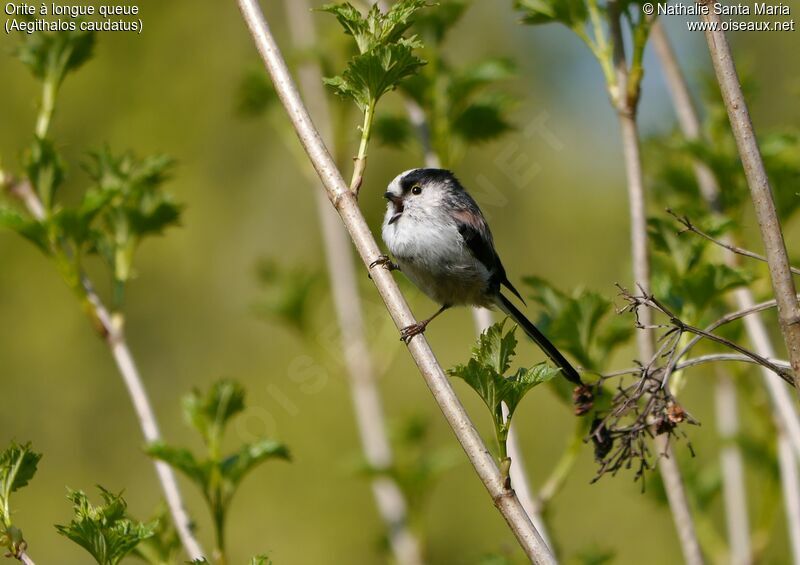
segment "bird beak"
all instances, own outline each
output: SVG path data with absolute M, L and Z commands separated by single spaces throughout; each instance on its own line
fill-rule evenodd
M 394 213 L 389 220 L 388 222 L 389 226 L 399 219 L 403 212 L 404 211 L 403 200 L 402 198 L 391 192 L 385 192 L 384 197 L 392 203 L 394 207 Z

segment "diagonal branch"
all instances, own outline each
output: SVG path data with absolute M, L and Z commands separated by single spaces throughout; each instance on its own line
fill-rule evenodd
M 96 292 L 91 281 L 85 274 L 81 274 L 81 282 L 92 318 L 98 322 L 100 335 L 107 344 L 130 396 L 144 437 L 147 443 L 160 441 L 161 437 L 156 418 L 141 377 L 127 343 L 121 318 L 115 319 L 107 309 Z M 203 558 L 204 553 L 192 530 L 192 522 L 185 509 L 175 475 L 171 467 L 162 461 L 154 461 L 156 472 L 174 523 L 182 544 L 190 558 L 194 560 Z M 45 220 L 45 209 L 29 181 L 24 180 L 10 185 L 9 192 L 21 200 L 33 218 L 41 221 Z
M 700 139 L 700 121 L 696 111 L 692 104 L 687 85 L 663 27 L 658 23 L 654 28 L 654 40 L 661 63 L 666 70 L 666 77 L 671 95 L 678 114 L 681 118 L 680 123 L 684 136 L 692 141 Z M 772 401 L 778 423 L 777 428 L 779 434 L 787 434 L 796 456 L 800 460 L 800 421 L 790 394 L 772 372 L 763 367 L 761 371 L 767 389 Z M 744 320 L 745 329 L 755 351 L 766 358 L 775 358 L 776 354 L 766 327 L 760 316 L 747 316 Z M 714 214 L 721 214 L 722 210 L 719 203 L 720 188 L 716 178 L 710 170 L 707 175 L 703 174 L 697 175 L 701 193 Z M 741 312 L 757 306 L 751 290 L 744 288 L 739 288 L 733 294 L 735 303 Z M 737 266 L 736 256 L 726 254 L 723 258 L 729 266 Z
M 705 33 L 710 53 L 744 169 L 767 257 L 773 290 L 778 303 L 778 316 L 783 337 L 794 372 L 800 375 L 800 305 L 796 297 L 796 291 L 789 264 L 789 259 L 771 189 L 747 105 L 739 81 L 730 47 L 725 34 L 721 29 L 721 17 L 716 11 L 718 0 L 703 0 L 699 3 L 706 5 L 708 13 L 701 16 L 706 23 L 717 26 L 718 30 L 707 29 Z M 796 382 L 799 391 L 800 382 Z
M 786 484 L 796 472 L 797 459 L 800 455 L 800 421 L 789 393 L 768 369 L 761 367 L 761 374 L 773 405 L 781 469 L 781 481 Z M 692 101 L 686 81 L 666 33 L 658 21 L 653 30 L 654 44 L 664 72 L 682 132 L 687 139 L 692 141 L 701 140 L 700 121 Z M 720 188 L 717 179 L 709 167 L 698 160 L 694 160 L 695 175 L 702 195 L 713 214 L 721 215 Z M 748 316 L 744 321 L 745 330 L 755 351 L 767 358 L 773 358 L 775 353 L 763 319 L 759 316 Z M 732 548 L 740 551 L 733 556 L 740 562 L 747 563 L 751 558 L 748 546 L 743 540 L 749 537 L 749 531 L 740 528 L 735 531 L 729 530 Z M 726 496 L 726 509 L 729 513 L 739 515 L 738 520 L 731 516 L 739 525 L 747 523 L 747 506 L 740 503 L 741 497 L 733 500 Z M 741 310 L 753 307 L 755 303 L 752 292 L 747 287 L 735 290 L 733 301 Z M 800 545 L 800 528 L 790 528 L 790 537 L 794 546 Z M 725 254 L 723 258 L 728 266 L 737 266 L 737 256 Z M 796 501 L 785 497 L 784 502 L 788 513 L 796 505 Z M 785 452 L 788 446 L 796 457 L 786 457 Z M 741 480 L 738 489 L 745 493 L 745 485 Z M 784 485 L 789 489 L 794 485 Z M 723 470 L 728 475 L 730 470 Z
M 365 265 L 373 264 L 382 254 L 359 209 L 355 196 L 349 189 L 310 118 L 261 10 L 256 0 L 238 0 L 238 4 L 279 96 L 299 138 L 322 182 L 329 198 L 341 217 L 355 246 Z M 495 504 L 512 530 L 526 554 L 535 563 L 548 564 L 555 563 L 555 559 L 532 524 L 513 491 L 506 490 L 498 468 L 462 405 L 424 337 L 420 335 L 409 341 L 408 349 L 444 415 Z M 408 305 L 391 275 L 386 269 L 379 267 L 372 270 L 372 279 L 398 329 L 415 323 Z
M 387 433 L 383 409 L 374 369 L 365 335 L 361 301 L 356 278 L 356 267 L 346 232 L 338 221 L 335 211 L 326 203 L 323 191 L 314 190 L 319 219 L 322 229 L 326 260 L 341 337 L 341 345 L 350 379 L 350 385 L 357 425 L 365 458 L 373 469 L 383 472 L 391 468 L 393 456 Z M 407 502 L 402 491 L 395 480 L 383 474 L 372 480 L 372 489 L 378 510 L 385 525 L 392 552 L 399 565 L 420 565 L 424 562 L 419 541 L 408 525 Z M 298 66 L 299 82 L 310 108 L 317 117 L 323 137 L 329 140 L 333 137 L 329 106 L 322 85 L 321 69 L 314 59 L 310 58 Z M 314 44 L 316 35 L 307 0 L 285 0 L 289 31 L 299 52 L 310 51 Z

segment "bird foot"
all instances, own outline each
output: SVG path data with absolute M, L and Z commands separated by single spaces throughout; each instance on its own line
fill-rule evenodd
M 390 271 L 399 270 L 399 266 L 395 263 L 386 255 L 380 255 L 377 259 L 370 264 L 369 267 L 371 269 L 377 266 L 381 266 Z
M 427 326 L 427 322 L 417 322 L 417 323 L 407 326 L 402 329 L 400 333 L 400 339 L 407 344 L 415 336 L 424 333 Z

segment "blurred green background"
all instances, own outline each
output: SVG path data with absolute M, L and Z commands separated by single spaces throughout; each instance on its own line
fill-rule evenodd
M 245 71 L 258 66 L 255 50 L 234 2 L 149 2 L 142 2 L 143 34 L 100 34 L 94 60 L 65 82 L 51 133 L 71 165 L 67 191 L 75 194 L 87 181 L 79 165 L 88 150 L 107 143 L 118 151 L 167 152 L 180 162 L 169 188 L 187 206 L 183 227 L 143 246 L 127 299 L 129 339 L 168 442 L 198 445 L 182 420 L 178 399 L 193 386 L 205 387 L 219 376 L 234 376 L 249 388 L 249 409 L 228 438 L 231 445 L 265 434 L 289 443 L 295 462 L 266 464 L 247 479 L 232 509 L 228 541 L 235 564 L 265 551 L 278 563 L 380 563 L 382 529 L 367 483 L 352 471 L 359 449 L 346 379 L 338 356 L 311 349 L 287 328 L 259 319 L 252 308 L 260 293 L 254 265 L 263 257 L 287 267 L 323 268 L 312 190 L 281 130 L 288 124 L 277 112 L 272 119 L 242 120 L 234 112 L 237 85 Z M 483 204 L 512 282 L 534 273 L 568 289 L 584 285 L 613 298 L 615 282 L 630 283 L 626 190 L 616 122 L 607 100 L 600 70 L 586 48 L 565 28 L 520 26 L 509 2 L 477 0 L 448 40 L 447 54 L 458 63 L 493 54 L 511 57 L 519 64 L 519 77 L 508 88 L 521 98 L 513 116 L 520 128 L 499 141 L 471 150 L 456 172 Z M 0 443 L 30 440 L 44 455 L 36 480 L 16 497 L 17 516 L 36 559 L 42 563 L 87 564 L 87 555 L 57 534 L 51 525 L 69 520 L 66 485 L 95 494 L 94 484 L 125 491 L 133 513 L 145 519 L 161 495 L 127 396 L 105 345 L 96 338 L 71 294 L 48 261 L 15 234 L 0 231 L 0 373 L 3 407 L 0 411 Z M 548 517 L 552 534 L 568 561 L 587 548 L 612 548 L 619 563 L 668 563 L 681 561 L 669 509 L 625 474 L 589 485 L 595 469 L 588 447 Z M 424 523 L 431 564 L 475 564 L 483 554 L 515 549 L 515 541 L 464 458 L 434 489 Z M 760 88 L 752 107 L 756 128 L 798 123 L 800 84 L 797 32 L 733 34 L 736 55 Z M 375 356 L 391 364 L 380 384 L 390 422 L 420 413 L 432 420 L 434 444 L 452 446 L 456 442 L 377 302 L 364 271 L 364 297 L 368 304 L 368 332 Z M 546 388 L 529 396 L 515 420 L 534 485 L 547 475 L 568 439 L 573 419 Z M 21 150 L 31 139 L 39 88 L 19 62 L 7 55 L 0 58 L 0 160 L 14 170 Z M 697 370 L 686 391 L 683 403 L 704 426 L 688 430 L 698 457 L 692 459 L 682 442 L 677 451 L 688 470 L 715 463 L 717 455 L 710 382 Z M 377 236 L 383 210 L 382 189 L 398 172 L 421 164 L 417 152 L 380 149 L 374 143 L 360 202 Z M 445 368 L 465 359 L 474 339 L 470 312 L 450 311 L 426 333 Z M 648 49 L 641 125 L 645 135 L 673 129 L 674 119 L 655 58 Z M 681 18 L 666 22 L 695 87 L 709 67 L 703 36 L 686 32 Z M 211 526 L 194 486 L 181 482 L 204 543 L 210 547 Z M 782 509 L 778 507 L 767 562 L 787 562 Z M 522 188 L 509 181 L 501 163 L 510 157 L 539 170 Z M 317 313 L 322 343 L 337 340 L 330 299 L 323 293 Z M 489 422 L 477 397 L 460 382 L 454 385 L 489 440 Z M 281 45 L 288 45 L 281 2 L 262 3 Z M 539 118 L 557 138 L 559 149 L 540 136 L 524 136 L 524 126 Z M 427 315 L 433 305 L 415 290 L 407 290 L 416 314 Z M 339 34 L 332 16 L 314 15 L 318 27 Z M 521 362 L 538 361 L 536 348 L 520 345 Z M 715 504 L 711 517 L 724 535 L 721 504 Z M 10 52 L 17 38 L 1 35 L 0 52 Z M 614 366 L 629 366 L 634 352 L 621 353 Z M 480 185 L 482 176 L 498 189 L 493 195 Z M 309 367 L 315 372 L 314 387 L 302 379 Z M 751 477 L 751 497 L 759 497 L 759 484 Z M 397 95 L 390 95 L 385 105 L 401 107 Z M 353 114 L 352 140 L 355 145 L 357 117 Z

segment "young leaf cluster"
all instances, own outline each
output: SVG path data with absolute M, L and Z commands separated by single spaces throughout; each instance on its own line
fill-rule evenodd
M 676 223 L 660 218 L 650 218 L 648 224 L 649 238 L 655 252 L 653 256 L 654 273 L 651 282 L 653 294 L 686 322 L 702 326 L 719 316 L 724 306 L 723 297 L 728 291 L 745 286 L 752 282 L 753 276 L 747 271 L 716 262 L 707 255 L 710 243 L 688 233 L 679 233 Z M 704 231 L 714 236 L 719 236 L 731 227 L 726 223 L 715 222 L 704 227 Z
M 442 45 L 451 29 L 456 25 L 468 6 L 467 1 L 442 2 L 415 19 L 412 29 L 418 33 L 429 47 L 423 52 L 429 64 L 402 84 L 401 89 L 425 112 L 431 148 L 443 166 L 449 167 L 462 156 L 466 147 L 494 140 L 513 129 L 513 124 L 509 114 L 516 101 L 513 97 L 498 90 L 497 86 L 514 78 L 516 69 L 512 60 L 502 57 L 491 57 L 458 67 L 451 65 L 442 54 Z M 376 120 L 375 129 L 377 138 L 389 146 L 402 147 L 412 140 L 414 129 L 407 116 L 380 115 Z
M 556 377 L 561 371 L 542 363 L 530 368 L 521 368 L 507 376 L 517 343 L 515 335 L 516 326 L 505 333 L 503 321 L 493 325 L 482 333 L 473 349 L 471 358 L 466 365 L 458 365 L 448 371 L 450 376 L 462 379 L 477 393 L 489 410 L 494 426 L 495 433 L 499 448 L 499 461 L 507 479 L 510 464 L 506 445 L 508 434 L 513 416 L 524 396 L 535 387 Z M 502 406 L 507 407 L 508 417 L 504 418 Z
M 32 451 L 30 443 L 22 444 L 13 443 L 0 454 L 0 547 L 6 548 L 11 555 L 17 557 L 25 550 L 26 544 L 21 530 L 12 524 L 10 498 L 12 493 L 27 485 L 36 473 L 38 463 L 43 455 Z
M 86 292 L 81 283 L 84 258 L 94 255 L 101 257 L 108 266 L 113 284 L 113 309 L 121 308 L 125 285 L 132 276 L 133 255 L 144 238 L 160 233 L 179 222 L 181 209 L 162 188 L 173 162 L 163 155 L 139 159 L 131 154 L 116 155 L 106 148 L 91 154 L 86 169 L 91 181 L 77 204 L 66 203 L 61 194 L 67 177 L 65 163 L 48 133 L 58 88 L 68 73 L 77 69 L 90 58 L 94 42 L 94 34 L 67 32 L 33 34 L 25 36 L 17 52 L 18 57 L 42 83 L 41 107 L 33 140 L 23 155 L 20 179 L 0 170 L 0 185 L 26 203 L 25 211 L 0 203 L 0 226 L 11 229 L 32 242 L 55 262 L 61 275 L 71 288 L 84 298 Z
M 654 196 L 660 205 L 678 210 L 699 222 L 704 220 L 709 213 L 700 193 L 693 167 L 698 160 L 712 171 L 721 188 L 716 204 L 720 212 L 735 222 L 741 222 L 749 206 L 749 191 L 734 138 L 731 131 L 727 113 L 721 98 L 718 85 L 709 80 L 703 94 L 705 112 L 702 126 L 704 141 L 690 141 L 678 132 L 648 139 L 648 161 L 652 161 Z M 759 132 L 759 145 L 772 188 L 780 221 L 785 223 L 792 219 L 800 206 L 800 195 L 797 187 L 800 183 L 800 133 L 796 127 L 784 126 Z M 753 96 L 745 78 L 744 87 L 749 98 Z
M 213 384 L 205 394 L 195 390 L 183 399 L 184 416 L 190 426 L 200 434 L 205 448 L 205 454 L 200 458 L 188 449 L 157 443 L 150 444 L 146 449 L 150 456 L 165 462 L 188 477 L 201 491 L 212 515 L 218 549 L 224 556 L 225 548 L 225 524 L 232 499 L 245 476 L 266 461 L 273 459 L 289 460 L 289 451 L 285 445 L 269 439 L 262 439 L 242 445 L 234 452 L 226 455 L 222 453 L 222 442 L 225 431 L 230 421 L 245 409 L 245 389 L 233 380 L 222 380 Z
M 635 112 L 639 99 L 641 82 L 644 73 L 643 66 L 644 52 L 653 20 L 644 15 L 642 8 L 643 0 L 607 0 L 601 3 L 597 0 L 513 0 L 514 7 L 522 13 L 522 23 L 533 25 L 560 23 L 574 32 L 589 48 L 602 68 L 613 105 L 619 112 Z M 626 69 L 627 83 L 624 93 L 615 72 L 614 43 L 623 41 L 622 34 L 617 35 L 612 27 L 623 23 L 627 26 L 630 38 L 630 59 Z
M 631 338 L 633 329 L 629 321 L 617 315 L 613 303 L 607 298 L 595 292 L 584 289 L 577 289 L 568 294 L 558 289 L 543 279 L 531 276 L 524 279 L 525 284 L 531 292 L 531 298 L 542 308 L 536 325 L 560 348 L 571 354 L 581 366 L 592 371 L 599 372 L 606 368 L 614 352 Z
M 99 486 L 104 504 L 97 506 L 92 505 L 84 491 L 69 490 L 67 498 L 73 503 L 73 517 L 69 525 L 56 525 L 58 532 L 82 547 L 92 556 L 99 565 L 116 565 L 127 555 L 133 551 L 140 542 L 153 536 L 157 527 L 157 522 L 144 523 L 131 520 L 127 514 L 127 504 L 120 494 L 115 494 Z
M 401 81 L 415 73 L 425 63 L 413 52 L 422 46 L 416 36 L 402 37 L 411 25 L 413 17 L 417 11 L 426 6 L 425 0 L 399 0 L 387 13 L 383 13 L 375 3 L 365 16 L 349 2 L 325 5 L 320 10 L 333 14 L 348 35 L 352 35 L 359 53 L 351 58 L 341 75 L 325 79 L 325 83 L 343 98 L 352 99 L 362 111 L 367 112 L 374 108 L 380 98 L 388 92 L 395 89 Z

